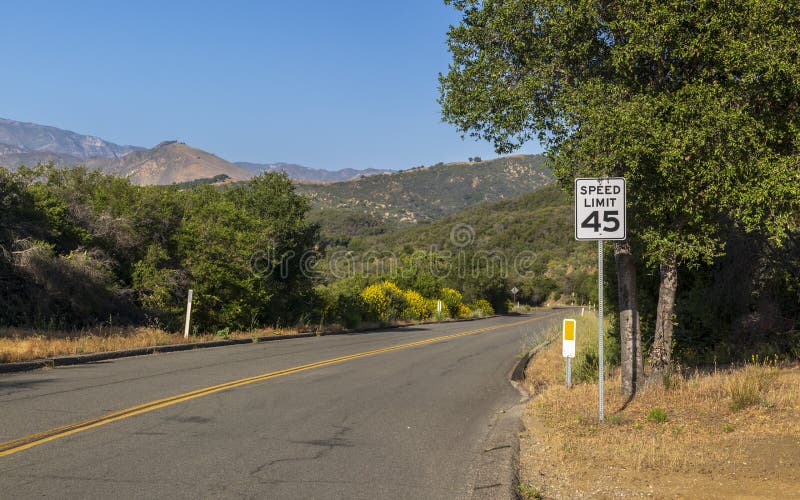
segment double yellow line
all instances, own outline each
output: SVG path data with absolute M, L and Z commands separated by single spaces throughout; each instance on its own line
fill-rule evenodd
M 351 360 L 438 342 L 499 329 L 518 326 L 548 318 L 558 313 L 553 313 L 543 316 L 502 325 L 481 328 L 404 344 L 338 357 L 236 380 L 149 402 L 78 422 L 59 427 L 0 444 L 0 458 L 52 441 L 117 421 L 226 390 L 311 369 L 340 363 Z

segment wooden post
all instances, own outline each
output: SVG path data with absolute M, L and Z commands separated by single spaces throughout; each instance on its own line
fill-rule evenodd
M 186 315 L 185 325 L 184 338 L 188 338 L 190 330 L 191 315 L 193 292 L 192 288 L 188 292 L 187 306 Z

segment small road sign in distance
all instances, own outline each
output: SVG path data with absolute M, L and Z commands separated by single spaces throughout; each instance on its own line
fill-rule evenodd
M 626 215 L 626 187 L 624 178 L 576 178 L 575 183 L 575 240 L 625 240 L 627 236 Z

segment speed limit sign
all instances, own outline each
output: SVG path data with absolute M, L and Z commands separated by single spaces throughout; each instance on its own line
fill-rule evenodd
M 624 178 L 576 178 L 575 183 L 575 240 L 625 240 L 627 235 L 626 218 L 626 187 Z

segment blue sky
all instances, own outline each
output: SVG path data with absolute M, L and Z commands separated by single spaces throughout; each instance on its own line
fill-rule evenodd
M 490 144 L 462 138 L 460 133 L 440 119 L 437 74 L 446 71 L 450 57 L 445 45 L 447 27 L 458 21 L 457 11 L 437 0 L 374 1 L 152 2 L 116 2 L 110 1 L 44 2 L 31 0 L 5 3 L 0 18 L 0 46 L 4 47 L 0 85 L 0 117 L 55 126 L 121 143 L 150 147 L 163 140 L 177 139 L 232 161 L 292 162 L 318 168 L 404 168 L 441 161 L 454 161 L 477 155 L 486 158 L 496 156 Z M 540 152 L 537 144 L 525 146 L 521 152 Z

